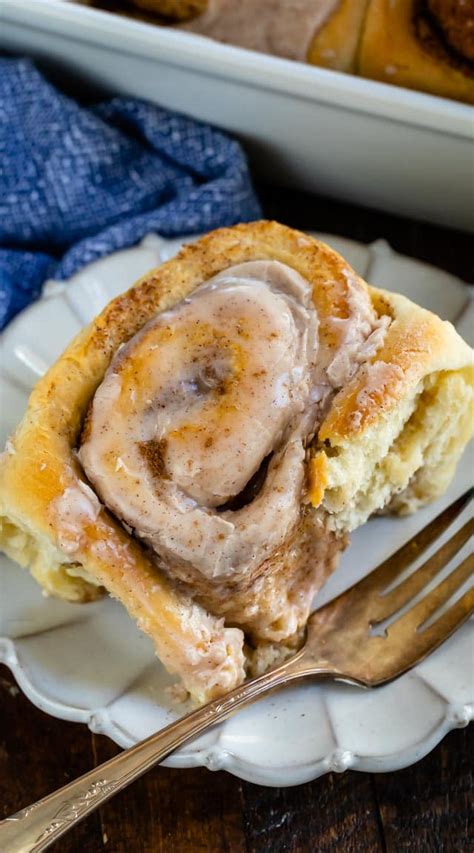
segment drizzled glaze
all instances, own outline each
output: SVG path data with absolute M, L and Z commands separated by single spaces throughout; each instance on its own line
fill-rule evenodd
M 277 262 L 256 261 L 228 269 L 196 290 L 192 296 L 157 317 L 118 353 L 94 399 L 87 440 L 79 453 L 85 469 L 105 503 L 141 535 L 163 558 L 189 562 L 206 575 L 243 571 L 263 558 L 283 538 L 296 519 L 303 474 L 304 451 L 300 420 L 308 405 L 317 350 L 317 321 L 309 284 L 293 270 Z M 262 491 L 249 508 L 218 513 L 214 510 L 239 493 L 271 452 L 274 456 Z
M 182 580 L 192 583 L 197 573 L 210 579 L 249 577 L 288 537 L 300 516 L 307 440 L 313 434 L 330 398 L 358 368 L 361 358 L 381 343 L 385 326 L 376 319 L 368 297 L 355 279 L 351 285 L 350 314 L 345 320 L 337 320 L 334 338 L 343 348 L 318 340 L 318 322 L 310 284 L 291 268 L 277 261 L 251 261 L 224 270 L 172 309 L 157 316 L 118 352 L 95 396 L 80 459 L 87 474 L 104 503 L 156 552 L 161 564 Z M 267 458 L 271 457 L 261 489 L 248 504 L 232 511 L 225 504 L 240 494 Z
M 238 0 L 208 0 L 206 11 L 189 22 L 177 26 L 182 29 L 201 34 L 223 42 L 241 46 L 253 50 L 301 61 L 305 61 L 313 37 L 338 7 L 341 0 Z

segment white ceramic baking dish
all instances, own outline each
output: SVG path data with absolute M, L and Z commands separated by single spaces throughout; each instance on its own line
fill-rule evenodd
M 449 226 L 474 230 L 473 197 L 473 109 L 466 105 L 216 43 L 202 37 L 143 23 L 81 5 L 73 0 L 2 0 L 0 4 L 0 43 L 5 49 L 46 59 L 110 91 L 143 97 L 221 126 L 242 138 L 258 172 L 271 181 Z

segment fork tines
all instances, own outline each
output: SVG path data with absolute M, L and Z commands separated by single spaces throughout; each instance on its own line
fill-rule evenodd
M 417 534 L 362 582 L 366 587 L 364 591 L 368 595 L 379 592 L 370 609 L 370 625 L 372 629 L 396 614 L 425 589 L 459 552 L 474 533 L 474 521 L 472 517 L 415 571 L 394 587 L 392 583 L 454 523 L 472 499 L 474 490 L 470 489 L 434 519 L 430 524 Z M 467 581 L 474 571 L 474 557 L 472 552 L 444 579 L 390 625 L 388 629 L 390 636 L 394 639 L 394 633 L 405 635 L 411 631 L 429 630 L 431 624 L 427 625 L 431 617 L 446 604 Z M 471 588 L 434 621 L 439 632 L 448 632 L 453 629 L 474 610 L 474 590 Z

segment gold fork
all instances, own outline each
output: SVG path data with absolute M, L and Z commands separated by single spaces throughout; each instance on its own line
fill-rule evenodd
M 453 603 L 449 601 L 469 578 L 474 569 L 472 553 L 420 600 L 413 602 L 460 551 L 474 531 L 473 518 L 468 521 L 410 576 L 404 577 L 406 570 L 453 524 L 472 499 L 471 490 L 455 502 L 371 574 L 312 615 L 309 619 L 305 644 L 295 655 L 265 674 L 241 685 L 226 695 L 203 706 L 36 803 L 0 822 L 0 849 L 13 853 L 39 852 L 45 849 L 79 821 L 163 759 L 178 747 L 269 691 L 295 680 L 307 677 L 343 680 L 364 687 L 375 687 L 393 679 L 411 668 L 447 639 L 474 611 L 474 592 L 472 587 Z M 393 618 L 391 623 L 384 629 L 385 622 Z

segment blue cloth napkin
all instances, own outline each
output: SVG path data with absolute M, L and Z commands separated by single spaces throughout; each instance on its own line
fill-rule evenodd
M 39 295 L 45 278 L 66 279 L 86 264 L 119 249 L 135 244 L 149 231 L 166 236 L 193 233 L 260 217 L 260 208 L 251 184 L 246 159 L 238 143 L 212 127 L 138 99 L 118 97 L 86 109 L 54 88 L 27 59 L 0 59 L 0 329 L 20 310 Z

